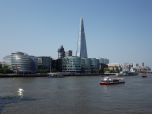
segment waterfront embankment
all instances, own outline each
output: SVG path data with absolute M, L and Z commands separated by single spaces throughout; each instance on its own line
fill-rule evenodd
M 73 76 L 100 76 L 105 74 L 97 73 L 69 73 L 61 72 L 57 72 L 55 73 L 43 73 L 29 74 L 0 74 L 0 78 L 4 78 L 19 77 L 58 77 Z
M 11 77 L 9 78 L 14 77 L 48 77 L 48 74 L 0 74 L 0 78 L 8 78 Z

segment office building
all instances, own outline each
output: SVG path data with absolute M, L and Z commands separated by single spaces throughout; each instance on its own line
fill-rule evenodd
M 64 58 L 65 56 L 65 51 L 63 45 L 61 45 L 61 46 L 58 50 L 58 58 Z
M 65 56 L 68 57 L 68 56 L 72 56 L 72 50 L 69 50 L 65 52 Z
M 17 52 L 15 53 L 11 53 L 11 55 L 4 57 L 4 62 L 7 66 L 7 64 L 12 68 L 10 69 L 17 73 L 35 73 L 37 69 L 37 58 L 33 56 L 30 56 L 22 52 Z
M 99 59 L 94 58 L 90 58 L 91 63 L 90 68 L 91 66 L 91 72 L 94 73 L 98 73 L 99 69 Z
M 58 59 L 52 60 L 51 65 L 51 72 L 62 72 L 62 59 L 60 58 Z
M 102 64 L 107 64 L 105 65 L 109 64 L 109 59 L 105 58 L 99 58 L 99 63 Z
M 62 58 L 62 71 L 65 72 L 81 72 L 81 58 L 76 56 L 68 56 L 70 57 L 66 57 Z
M 38 72 L 50 72 L 51 66 L 51 57 L 44 56 L 41 56 L 37 57 L 38 62 L 37 60 L 38 68 Z
M 83 73 L 90 73 L 91 71 L 91 59 L 89 58 L 81 58 L 81 69 Z

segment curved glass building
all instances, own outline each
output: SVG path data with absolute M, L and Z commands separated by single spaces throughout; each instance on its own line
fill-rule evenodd
M 11 61 L 11 68 L 14 72 L 19 73 L 35 73 L 37 69 L 37 64 L 36 60 L 37 60 L 34 56 L 30 56 L 22 52 L 17 52 L 15 53 L 11 53 L 10 57 L 8 57 L 4 59 L 4 61 L 7 61 L 7 58 L 9 58 Z

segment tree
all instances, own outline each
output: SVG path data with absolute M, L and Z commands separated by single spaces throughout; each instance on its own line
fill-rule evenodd
M 1 68 L 0 69 L 0 73 L 6 74 L 9 73 L 13 73 L 12 69 L 11 71 L 9 67 L 10 66 L 5 65 Z
M 107 70 L 108 66 L 109 65 L 104 64 L 100 64 L 99 73 L 103 73 Z

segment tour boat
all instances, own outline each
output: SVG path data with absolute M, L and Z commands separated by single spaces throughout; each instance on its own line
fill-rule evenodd
M 120 84 L 125 83 L 124 79 L 122 78 L 116 78 L 104 77 L 102 81 L 101 79 L 100 85 L 107 85 Z

